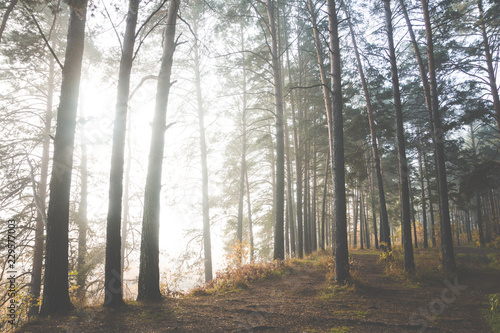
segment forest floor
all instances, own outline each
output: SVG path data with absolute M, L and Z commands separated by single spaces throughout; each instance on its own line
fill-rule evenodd
M 130 302 L 119 310 L 96 307 L 75 310 L 69 316 L 37 319 L 21 327 L 17 332 L 66 332 L 70 333 L 91 332 L 304 332 L 493 332 L 485 319 L 489 310 L 488 295 L 500 292 L 500 250 L 464 247 L 456 249 L 457 274 L 444 276 L 433 268 L 440 263 L 437 250 L 416 250 L 417 274 L 415 278 L 406 278 L 398 267 L 398 260 L 381 261 L 378 250 L 351 250 L 353 283 L 345 287 L 336 287 L 326 281 L 331 275 L 327 266 L 317 264 L 320 255 L 293 261 L 282 275 L 253 282 L 246 288 L 205 295 L 168 298 L 161 302 L 149 304 Z

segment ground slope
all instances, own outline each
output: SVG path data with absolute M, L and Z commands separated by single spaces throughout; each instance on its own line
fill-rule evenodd
M 356 286 L 338 290 L 327 287 L 326 278 L 329 270 L 316 266 L 313 260 L 297 262 L 282 276 L 253 283 L 247 289 L 230 293 L 170 299 L 154 304 L 133 303 L 120 310 L 105 309 L 98 307 L 75 312 L 67 317 L 38 320 L 21 328 L 19 332 L 238 332 L 416 332 L 421 331 L 436 332 L 491 332 L 481 312 L 488 308 L 486 295 L 500 292 L 500 277 L 497 270 L 486 267 L 489 251 L 471 248 L 462 248 L 458 251 L 459 270 L 458 275 L 431 279 L 422 283 L 403 283 L 388 276 L 375 251 L 355 251 L 352 255 Z

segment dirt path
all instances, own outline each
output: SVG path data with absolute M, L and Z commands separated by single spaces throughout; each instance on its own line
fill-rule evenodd
M 384 276 L 383 267 L 378 262 L 378 257 L 371 252 L 353 253 L 355 276 L 361 283 L 355 290 L 332 292 L 325 288 L 326 271 L 307 264 L 296 266 L 287 274 L 281 277 L 254 283 L 247 289 L 240 292 L 214 296 L 201 296 L 166 300 L 160 303 L 146 306 L 135 302 L 120 311 L 98 308 L 93 308 L 66 318 L 46 320 L 26 327 L 21 332 L 212 332 L 416 332 L 424 330 L 428 332 L 491 332 L 481 313 L 481 309 L 487 309 L 486 294 L 500 292 L 500 277 L 497 272 L 477 270 L 472 274 L 460 270 L 457 278 L 444 279 L 425 286 L 408 286 Z M 478 249 L 460 249 L 463 259 L 474 262 L 487 255 Z

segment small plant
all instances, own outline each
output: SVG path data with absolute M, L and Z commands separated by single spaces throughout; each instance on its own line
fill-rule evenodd
M 492 312 L 500 315 L 500 293 L 496 293 L 498 294 L 492 294 L 488 296 Z
M 283 275 L 287 270 L 287 266 L 280 261 L 276 261 L 272 262 L 252 262 L 242 266 L 232 267 L 228 266 L 224 271 L 217 272 L 216 276 L 214 279 L 203 286 L 197 288 L 192 291 L 191 295 L 198 296 L 213 294 L 217 292 L 229 292 L 240 289 L 247 289 L 251 282 Z
M 483 314 L 486 318 L 493 332 L 500 332 L 500 293 L 495 293 L 497 294 L 492 294 L 488 296 L 489 302 L 490 307 L 489 310 L 483 310 Z

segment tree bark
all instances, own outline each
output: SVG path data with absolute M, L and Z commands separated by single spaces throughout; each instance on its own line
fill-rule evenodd
M 85 34 L 86 1 L 81 9 L 70 8 L 70 15 L 68 29 L 66 52 L 64 67 L 62 73 L 62 81 L 54 146 L 54 152 L 52 172 L 50 184 L 50 192 L 48 212 L 46 242 L 46 252 L 43 299 L 40 313 L 45 316 L 61 313 L 66 313 L 73 308 L 69 296 L 68 287 L 68 246 L 69 208 L 73 154 L 79 91 Z M 80 18 L 78 12 L 83 15 Z
M 402 107 L 400 93 L 400 88 L 394 43 L 393 39 L 392 12 L 390 6 L 390 0 L 384 0 L 386 28 L 388 37 L 389 50 L 391 67 L 391 71 L 396 119 L 397 142 L 398 150 L 399 172 L 401 188 L 402 224 L 402 228 L 404 252 L 404 266 L 406 271 L 413 273 L 415 269 L 413 253 L 411 230 L 410 202 L 409 197 L 408 174 L 408 168 L 406 156 Z
M 377 181 L 380 210 L 380 225 L 381 237 L 380 242 L 384 242 L 383 249 L 391 248 L 390 230 L 389 226 L 385 195 L 382 173 L 381 163 L 378 148 L 376 130 L 373 107 L 369 90 L 359 52 L 352 23 L 347 9 L 345 3 L 343 3 L 344 10 L 348 18 L 347 20 L 349 27 L 357 64 L 359 74 L 365 99 L 368 117 L 373 156 L 375 164 L 375 169 Z
M 448 190 L 446 170 L 446 161 L 444 147 L 445 134 L 442 127 L 441 121 L 441 117 L 439 113 L 439 104 L 437 88 L 437 84 L 435 63 L 433 47 L 433 38 L 428 7 L 428 0 L 421 0 L 424 17 L 427 45 L 428 66 L 430 89 L 432 105 L 432 111 L 433 135 L 434 139 L 437 169 L 437 178 L 439 192 L 440 204 L 441 245 L 442 255 L 442 262 L 444 270 L 454 271 L 456 268 L 450 220 L 448 197 Z
M 494 65 L 492 53 L 490 47 L 485 24 L 484 19 L 483 0 L 477 0 L 477 2 L 479 13 L 479 25 L 481 32 L 483 43 L 485 55 L 490 88 L 492 94 L 495 114 L 495 118 L 497 122 L 498 131 L 500 132 L 500 100 L 499 93 L 496 81 Z
M 329 167 L 330 159 L 329 150 L 326 155 L 325 168 L 324 180 L 323 189 L 322 208 L 321 223 L 321 231 L 320 244 L 321 250 L 325 251 L 325 241 L 326 215 L 326 210 L 328 182 Z
M 87 272 L 86 262 L 87 256 L 87 242 L 88 220 L 87 216 L 88 206 L 88 171 L 87 150 L 87 146 L 85 140 L 85 120 L 82 114 L 83 122 L 81 128 L 81 150 L 80 173 L 80 198 L 77 225 L 78 223 L 78 245 L 77 268 L 77 284 L 79 287 L 77 291 L 78 298 L 82 305 L 85 304 Z
M 373 159 L 370 159 L 369 153 L 367 151 L 367 172 L 369 183 L 370 190 L 370 194 L 372 210 L 373 230 L 375 244 L 375 248 L 379 250 L 379 244 L 377 227 L 376 218 L 375 203 L 374 188 L 373 173 L 374 167 L 373 169 L 372 163 Z
M 237 240 L 240 246 L 243 241 L 243 209 L 245 189 L 245 179 L 247 164 L 246 160 L 247 142 L 247 96 L 246 85 L 247 87 L 246 78 L 245 57 L 245 52 L 242 52 L 243 73 L 242 74 L 242 108 L 241 125 L 242 131 L 241 135 L 242 139 L 242 147 L 240 167 L 239 198 L 238 205 L 237 228 Z M 240 26 L 241 50 L 245 50 L 244 27 L 241 21 Z M 242 262 L 241 251 L 238 252 L 238 260 L 241 265 Z
M 125 177 L 124 184 L 123 203 L 122 205 L 123 209 L 122 216 L 121 239 L 121 262 L 120 266 L 121 270 L 121 275 L 122 287 L 124 284 L 125 258 L 126 258 L 127 242 L 129 218 L 129 197 L 130 181 L 131 163 L 132 159 L 131 154 L 130 128 L 127 132 L 127 153 L 128 151 L 127 161 L 125 169 Z
M 210 223 L 209 202 L 208 179 L 207 146 L 206 141 L 204 117 L 204 112 L 201 85 L 200 60 L 199 53 L 199 47 L 197 37 L 197 32 L 198 28 L 196 22 L 193 26 L 195 35 L 194 50 L 194 67 L 196 86 L 197 104 L 200 135 L 200 146 L 202 177 L 202 199 L 203 221 L 203 233 L 204 255 L 205 281 L 206 282 L 212 281 L 212 263 L 211 246 Z
M 287 199 L 290 203 L 288 209 L 289 209 L 290 219 L 289 226 L 290 230 L 290 246 L 291 256 L 295 258 L 296 252 L 296 231 L 293 201 L 294 198 L 293 193 L 293 174 L 292 163 L 293 155 L 290 151 L 290 146 L 289 131 L 288 122 L 284 120 L 285 141 L 287 157 L 286 163 L 287 173 L 287 187 L 288 199 Z M 287 65 L 288 71 L 289 81 L 291 84 L 291 76 L 289 62 L 288 51 L 288 47 L 286 48 L 287 58 Z M 288 45 L 288 30 L 285 19 L 284 33 L 285 35 L 285 45 Z M 291 94 L 291 105 L 292 121 L 294 118 L 294 105 L 293 94 Z M 295 127 L 293 131 L 295 131 Z
M 283 123 L 284 110 L 283 105 L 283 96 L 280 66 L 279 60 L 280 56 L 278 48 L 278 37 L 276 29 L 276 21 L 274 15 L 274 0 L 266 0 L 266 5 L 269 27 L 271 38 L 271 50 L 275 102 L 276 124 L 276 202 L 274 244 L 274 260 L 284 260 L 284 177 L 285 179 L 284 170 L 284 146 Z
M 163 54 L 158 78 L 155 111 L 152 126 L 152 137 L 149 155 L 149 159 L 145 190 L 141 243 L 140 265 L 137 301 L 152 301 L 162 299 L 159 287 L 159 229 L 160 207 L 161 178 L 164 153 L 164 139 L 166 128 L 166 114 L 171 83 L 170 79 L 174 53 L 176 45 L 175 40 L 176 23 L 180 0 L 172 0 L 169 7 L 164 36 Z
M 39 185 L 37 194 L 40 205 L 41 211 L 37 211 L 35 230 L 35 240 L 33 250 L 33 264 L 30 291 L 32 301 L 29 312 L 30 317 L 39 314 L 39 309 L 38 302 L 41 292 L 42 273 L 43 265 L 44 233 L 45 224 L 47 223 L 46 208 L 48 169 L 50 158 L 50 136 L 53 114 L 54 74 L 54 59 L 50 56 L 49 63 L 49 70 L 47 86 L 47 98 L 46 113 L 44 123 L 44 131 L 43 135 L 41 167 Z
M 349 278 L 349 260 L 348 256 L 346 202 L 344 146 L 343 129 L 343 114 L 341 81 L 341 65 L 337 14 L 334 0 L 327 0 L 328 7 L 330 38 L 331 71 L 332 79 L 332 110 L 327 113 L 327 117 L 332 163 L 332 169 L 334 200 L 334 219 L 335 223 L 334 238 L 334 254 L 335 258 L 334 279 L 338 284 L 345 284 Z
M 475 195 L 476 209 L 476 216 L 479 236 L 480 244 L 480 246 L 485 246 L 485 240 L 482 220 L 480 195 L 479 191 L 476 191 Z M 474 127 L 472 122 L 470 126 L 471 132 L 471 139 L 473 154 L 474 163 L 477 164 L 477 150 L 475 142 Z
M 424 177 L 423 172 L 421 150 L 420 141 L 418 141 L 417 144 L 418 163 L 419 167 L 419 176 L 421 192 L 422 212 L 423 234 L 423 246 L 424 248 L 428 248 L 428 230 L 427 221 L 426 202 L 424 182 Z M 418 135 L 420 135 L 420 133 L 418 130 Z
M 295 112 L 295 98 L 293 90 L 290 93 L 291 109 L 293 128 L 294 149 L 295 157 L 296 183 L 296 207 L 297 229 L 296 236 L 297 234 L 297 251 L 299 258 L 303 258 L 303 245 L 304 241 L 303 236 L 303 219 L 302 196 L 302 167 L 301 144 L 300 133 L 299 129 L 301 128 L 301 111 L 298 110 L 297 118 Z M 292 81 L 290 66 L 289 51 L 289 47 L 286 50 L 286 58 L 289 82 L 291 83 Z M 300 67 L 300 60 L 299 65 Z
M 250 261 L 253 262 L 254 260 L 254 245 L 253 228 L 252 215 L 251 206 L 250 191 L 250 187 L 248 177 L 248 170 L 246 169 L 245 177 L 246 187 L 247 206 L 248 222 L 249 233 L 250 245 Z
M 140 0 L 129 0 L 128 9 L 123 47 L 120 64 L 117 99 L 115 110 L 115 116 L 111 162 L 109 193 L 109 200 L 107 220 L 107 233 L 106 250 L 105 273 L 105 295 L 104 306 L 115 307 L 120 307 L 123 303 L 121 256 L 121 230 L 124 160 L 125 140 L 126 136 L 127 122 L 128 101 L 130 90 L 130 79 L 133 60 L 135 40 L 135 33 L 138 15 L 138 11 Z
M 411 219 L 413 227 L 414 243 L 415 248 L 418 248 L 418 242 L 417 235 L 416 222 L 414 206 L 414 202 L 412 189 L 411 184 L 411 178 L 409 173 L 408 175 L 408 183 L 410 199 L 410 205 Z

